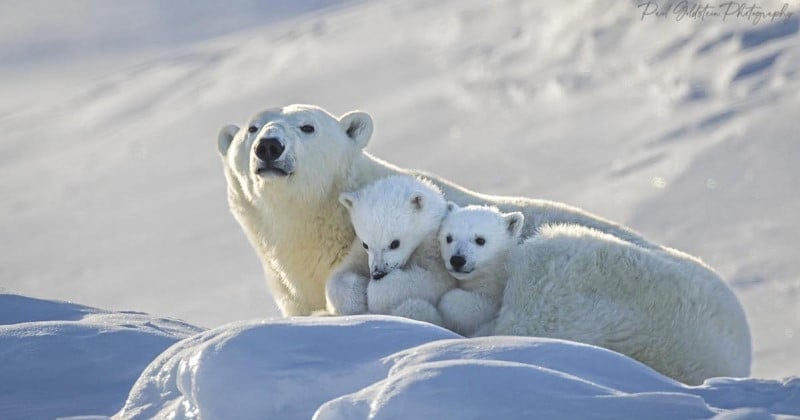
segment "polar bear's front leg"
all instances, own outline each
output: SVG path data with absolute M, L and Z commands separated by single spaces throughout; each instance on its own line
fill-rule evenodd
M 356 273 L 346 271 L 342 271 L 334 274 L 328 281 L 326 285 L 326 293 L 327 309 L 330 314 L 339 315 L 349 315 L 362 314 L 367 312 L 367 299 L 366 295 L 368 279 Z
M 436 307 L 426 300 L 412 298 L 401 303 L 390 311 L 390 315 L 408 318 L 433 324 L 443 326 L 443 320 Z
M 479 294 L 466 291 L 462 289 L 454 289 L 447 292 L 440 301 L 438 307 L 446 327 L 462 335 L 469 336 L 473 334 L 483 325 L 490 321 L 495 315 L 497 308 L 485 297 Z
M 367 290 L 369 313 L 389 314 L 402 303 L 410 299 L 420 299 L 435 304 L 450 286 L 450 282 L 439 279 L 430 272 L 416 265 L 412 265 L 406 268 L 393 270 L 380 280 L 370 280 Z

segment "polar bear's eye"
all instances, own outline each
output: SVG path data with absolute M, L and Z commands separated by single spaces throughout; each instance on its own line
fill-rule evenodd
M 369 248 L 367 244 L 363 242 L 362 241 L 362 245 L 365 250 L 368 250 Z
M 484 245 L 486 241 L 485 240 L 483 237 L 477 237 L 475 241 L 477 245 L 482 246 Z
M 446 241 L 448 244 L 452 242 L 453 239 L 451 235 L 447 235 L 446 240 Z
M 307 124 L 302 126 L 301 125 L 300 130 L 303 132 L 309 134 L 314 132 L 315 130 L 314 126 L 312 125 Z
M 248 130 L 249 133 L 253 133 L 257 131 L 258 131 L 258 127 L 254 126 L 250 126 L 248 129 Z
M 397 249 L 400 245 L 400 241 L 398 240 L 393 240 L 390 244 L 390 249 L 395 250 L 393 249 Z

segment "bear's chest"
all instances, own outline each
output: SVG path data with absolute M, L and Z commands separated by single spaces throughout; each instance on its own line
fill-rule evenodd
M 307 283 L 324 284 L 331 272 L 345 256 L 354 237 L 352 229 L 347 221 L 335 211 L 324 214 L 316 213 L 300 218 L 295 210 L 294 217 L 276 215 L 267 221 L 265 240 L 272 257 L 289 282 L 297 285 Z

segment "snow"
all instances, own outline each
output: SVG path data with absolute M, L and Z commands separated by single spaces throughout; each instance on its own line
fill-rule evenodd
M 9 294 L 0 294 L 0 419 L 53 418 L 60 416 L 94 414 L 110 414 L 118 410 L 138 375 L 155 357 L 175 342 L 198 333 L 201 329 L 179 321 L 157 318 L 134 312 L 109 312 L 71 303 L 50 301 Z
M 800 176 L 796 124 L 800 100 L 800 16 L 754 25 L 745 20 L 641 18 L 635 2 L 477 1 L 352 2 L 332 9 L 333 2 L 213 2 L 201 1 L 116 5 L 94 0 L 65 4 L 11 1 L 0 4 L 0 234 L 0 291 L 76 302 L 117 311 L 133 309 L 211 327 L 239 320 L 277 315 L 256 257 L 228 210 L 215 136 L 222 124 L 243 121 L 259 108 L 298 102 L 316 103 L 338 114 L 357 108 L 371 112 L 377 129 L 368 151 L 395 164 L 433 172 L 480 192 L 556 199 L 636 228 L 651 239 L 699 256 L 720 272 L 744 304 L 754 336 L 754 377 L 777 378 L 800 374 L 800 259 L 795 257 L 800 241 L 800 196 L 794 191 Z M 90 313 L 58 306 L 39 313 L 58 330 L 81 344 L 83 338 L 69 334 L 117 312 Z M 155 354 L 177 337 L 153 339 L 150 356 Z M 759 6 L 779 10 L 783 2 L 764 0 Z M 145 333 L 149 327 L 135 323 L 129 334 Z M 373 394 L 363 393 L 351 401 L 371 401 Z M 71 316 L 47 320 L 63 309 Z M 4 318 L 16 312 L 0 308 Z M 30 322 L 1 327 L 21 328 Z
M 115 313 L 65 302 L 40 300 L 16 295 L 0 295 L 0 400 L 0 418 L 18 419 L 92 415 L 120 419 L 174 418 L 227 418 L 338 419 L 439 418 L 444 419 L 515 418 L 710 418 L 717 415 L 746 418 L 773 418 L 777 416 L 800 416 L 800 378 L 779 380 L 717 378 L 695 387 L 680 384 L 623 355 L 597 347 L 555 339 L 524 337 L 487 337 L 468 340 L 439 327 L 407 319 L 375 315 L 238 321 L 207 331 L 176 321 L 135 313 Z
M 177 345 L 164 353 L 145 370 L 133 389 L 126 405 L 119 415 L 124 418 L 170 417 L 175 411 L 186 417 L 198 415 L 202 418 L 310 418 L 318 405 L 343 394 L 356 391 L 385 377 L 388 368 L 381 359 L 405 349 L 434 340 L 458 337 L 454 333 L 428 324 L 393 320 L 387 317 L 353 317 L 349 318 L 291 318 L 273 321 L 256 321 L 233 323 L 196 336 Z

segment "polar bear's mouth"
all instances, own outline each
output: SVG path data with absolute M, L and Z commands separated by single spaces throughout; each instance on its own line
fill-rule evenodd
M 457 270 L 452 268 L 448 268 L 448 270 L 447 270 L 451 275 L 457 279 L 461 279 L 467 276 L 472 273 L 473 269 L 459 269 Z
M 257 167 L 254 171 L 256 175 L 265 176 L 281 176 L 283 177 L 291 175 L 291 172 L 279 167 L 270 165 L 261 166 Z

